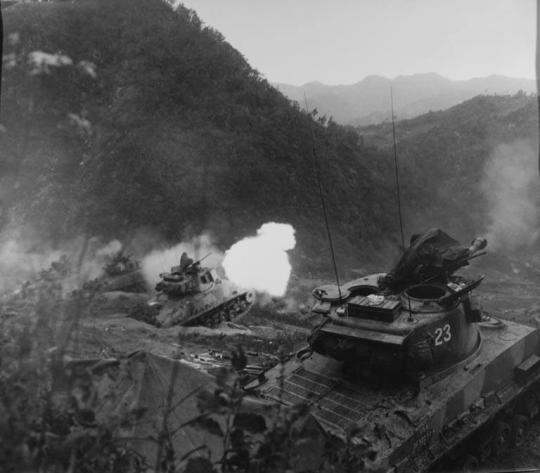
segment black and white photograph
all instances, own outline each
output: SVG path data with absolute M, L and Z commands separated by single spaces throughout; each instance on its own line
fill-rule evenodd
M 539 1 L 533 0 L 20 0 L 0 1 L 0 473 L 540 473 L 540 178 L 538 77 Z

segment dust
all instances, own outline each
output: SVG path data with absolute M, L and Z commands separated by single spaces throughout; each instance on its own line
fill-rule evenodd
M 90 238 L 80 237 L 54 245 L 39 240 L 37 236 L 27 229 L 23 230 L 11 230 L 3 232 L 0 236 L 0 294 L 16 290 L 21 284 L 38 276 L 40 272 L 51 267 L 52 263 L 57 262 L 66 256 L 69 267 L 69 274 L 63 282 L 63 290 L 68 292 L 77 288 L 85 282 L 103 275 L 103 267 L 110 256 L 122 249 L 122 244 L 117 240 L 112 240 L 106 243 L 97 238 Z
M 527 140 L 518 140 L 512 143 L 497 146 L 490 157 L 486 162 L 481 186 L 488 203 L 489 224 L 486 235 L 491 249 L 496 250 L 504 249 L 510 251 L 530 246 L 538 241 L 540 234 L 540 182 L 538 168 L 538 146 Z

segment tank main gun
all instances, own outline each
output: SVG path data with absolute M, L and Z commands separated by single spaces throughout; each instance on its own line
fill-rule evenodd
M 458 269 L 468 265 L 470 260 L 484 254 L 483 249 L 488 245 L 485 238 L 476 237 L 468 248 L 464 246 L 444 232 L 439 229 L 431 229 L 425 233 L 413 235 L 410 241 L 410 245 L 398 262 L 389 272 L 381 277 L 380 286 L 392 292 L 399 292 L 411 285 L 427 282 L 447 282 Z

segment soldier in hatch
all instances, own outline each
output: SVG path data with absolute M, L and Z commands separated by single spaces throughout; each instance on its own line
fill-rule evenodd
M 188 267 L 192 265 L 193 263 L 193 259 L 188 256 L 186 252 L 183 252 L 180 259 L 180 271 L 186 271 Z

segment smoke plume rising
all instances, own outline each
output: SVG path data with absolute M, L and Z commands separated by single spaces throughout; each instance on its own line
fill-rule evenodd
M 500 145 L 493 152 L 485 167 L 484 177 L 481 185 L 489 205 L 489 224 L 487 238 L 491 249 L 500 249 L 513 250 L 530 245 L 538 239 L 540 216 L 539 208 L 540 198 L 540 187 L 538 165 L 538 152 L 536 148 L 530 141 L 519 140 L 512 143 Z

